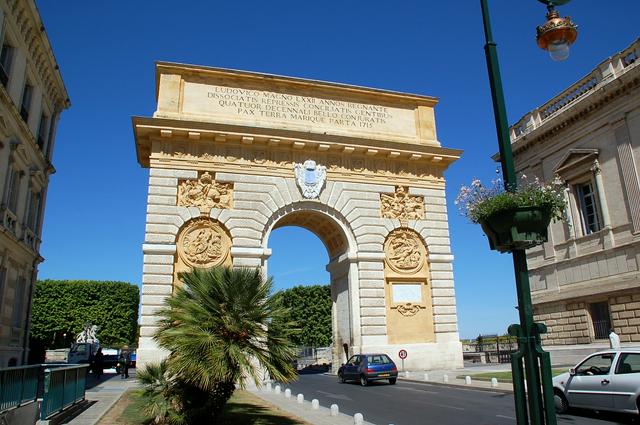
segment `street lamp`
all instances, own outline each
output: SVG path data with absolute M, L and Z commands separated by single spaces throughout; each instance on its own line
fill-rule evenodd
M 537 34 L 536 38 L 538 46 L 543 49 L 548 51 L 552 60 L 557 61 L 562 61 L 568 58 L 570 45 L 574 43 L 577 37 L 577 26 L 572 22 L 570 17 L 561 18 L 553 6 L 567 3 L 570 0 L 564 0 L 548 1 L 538 0 L 547 4 L 548 12 L 546 16 L 547 20 L 543 25 L 537 27 Z
M 513 257 L 520 324 L 509 326 L 509 334 L 518 338 L 518 351 L 511 355 L 512 375 L 516 415 L 518 425 L 557 425 L 549 354 L 542 349 L 539 335 L 546 332 L 546 325 L 533 322 L 533 311 L 525 249 L 514 249 L 512 253 Z M 486 44 L 485 50 L 493 104 L 505 190 L 512 191 L 516 190 L 517 183 L 511 145 L 496 47 L 492 37 L 487 0 L 480 0 L 482 11 Z M 568 55 L 569 47 L 577 38 L 576 25 L 568 18 L 560 18 L 554 7 L 565 4 L 571 0 L 538 0 L 548 7 L 547 22 L 537 28 L 537 42 L 540 47 L 548 51 L 553 60 L 564 60 Z M 527 390 L 525 391 L 525 376 Z

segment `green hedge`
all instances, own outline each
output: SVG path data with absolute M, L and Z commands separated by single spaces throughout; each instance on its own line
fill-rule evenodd
M 314 285 L 312 286 L 297 286 L 281 292 L 282 301 L 284 305 L 290 309 L 291 315 L 290 319 L 296 322 L 300 328 L 300 332 L 294 335 L 292 339 L 297 345 L 322 347 L 331 345 L 332 336 L 331 315 L 332 304 L 330 286 L 328 285 Z
M 100 281 L 40 280 L 35 286 L 30 337 L 36 345 L 42 345 L 48 348 L 66 348 L 75 340 L 75 336 L 82 331 L 85 322 L 100 326 L 97 335 L 103 347 L 119 347 L 125 345 L 136 346 L 138 323 L 139 287 L 126 282 Z

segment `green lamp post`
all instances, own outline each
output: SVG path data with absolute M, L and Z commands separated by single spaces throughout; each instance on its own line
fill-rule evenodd
M 520 324 L 514 324 L 509 327 L 509 334 L 518 337 L 518 351 L 511 356 L 514 395 L 517 421 L 518 425 L 557 425 L 556 420 L 550 360 L 549 354 L 542 349 L 539 335 L 546 332 L 546 325 L 534 322 L 525 249 L 515 248 L 511 250 L 513 257 Z M 487 0 L 481 0 L 481 4 L 486 42 L 485 51 L 490 82 L 499 147 L 500 159 L 506 191 L 515 191 L 517 182 L 511 146 L 503 92 L 495 42 L 492 37 Z M 546 22 L 537 28 L 537 45 L 547 51 L 553 60 L 563 60 L 568 57 L 570 45 L 577 39 L 576 26 L 569 17 L 561 18 L 554 7 L 565 4 L 571 0 L 538 0 L 546 5 L 548 10 Z

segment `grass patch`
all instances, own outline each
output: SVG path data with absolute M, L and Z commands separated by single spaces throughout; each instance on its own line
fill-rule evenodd
M 497 371 L 495 372 L 485 372 L 467 375 L 458 375 L 457 378 L 459 379 L 463 379 L 467 376 L 471 376 L 472 380 L 487 381 L 491 381 L 492 378 L 496 378 L 499 382 L 508 383 L 512 383 L 512 375 L 511 371 Z M 553 368 L 552 371 L 552 376 L 556 376 L 560 374 L 568 371 L 568 369 L 562 368 Z
M 225 425 L 309 425 L 309 423 L 290 415 L 286 412 L 268 404 L 261 399 L 246 391 L 236 390 L 226 406 L 219 424 Z M 151 420 L 143 412 L 144 403 L 139 390 L 130 390 L 125 392 L 118 402 L 100 421 L 98 425 L 109 425 L 113 424 L 122 425 L 148 425 Z

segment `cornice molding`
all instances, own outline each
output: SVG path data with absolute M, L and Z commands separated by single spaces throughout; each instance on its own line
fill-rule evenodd
M 60 73 L 58 65 L 39 13 L 33 0 L 7 0 L 8 11 L 24 42 L 27 47 L 30 61 L 36 70 L 40 79 L 46 90 L 51 96 L 56 109 L 60 110 L 68 108 L 70 104 L 67 91 Z

